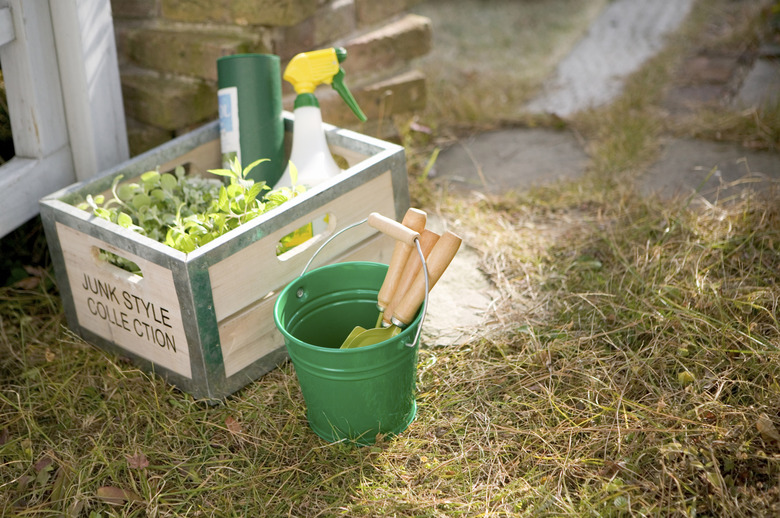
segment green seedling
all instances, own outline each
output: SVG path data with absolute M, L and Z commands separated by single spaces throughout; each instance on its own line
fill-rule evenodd
M 112 198 L 106 200 L 103 195 L 87 196 L 86 201 L 77 206 L 84 210 L 91 210 L 95 216 L 105 219 L 183 252 L 188 253 L 304 192 L 304 187 L 296 184 L 297 172 L 294 165 L 290 164 L 293 186 L 272 190 L 263 182 L 255 182 L 247 177 L 252 169 L 268 159 L 259 159 L 243 169 L 237 158 L 230 161 L 230 169 L 212 169 L 208 173 L 225 178 L 226 182 L 216 178 L 205 178 L 186 175 L 184 168 L 179 166 L 172 173 L 144 172 L 136 182 L 120 183 L 122 175 L 116 177 L 111 188 Z

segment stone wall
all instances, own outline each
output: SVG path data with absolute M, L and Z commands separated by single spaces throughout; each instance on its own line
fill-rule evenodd
M 347 48 L 348 58 L 344 65 L 347 84 L 372 124 L 361 128 L 365 133 L 376 133 L 379 124 L 393 115 L 417 110 L 425 106 L 425 78 L 422 72 L 409 68 L 410 60 L 428 53 L 431 45 L 431 28 L 429 19 L 408 13 L 408 9 L 419 0 L 111 0 L 112 5 L 131 153 L 138 154 L 217 117 L 216 59 L 221 56 L 240 53 L 272 53 L 280 56 L 283 70 L 290 58 L 300 52 L 338 45 Z M 355 127 L 356 119 L 329 86 L 317 89 L 325 121 L 337 125 Z M 289 84 L 283 83 L 284 107 L 291 111 L 294 95 Z

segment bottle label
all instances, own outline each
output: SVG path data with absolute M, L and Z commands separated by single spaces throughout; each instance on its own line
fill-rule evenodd
M 228 168 L 231 161 L 236 157 L 241 163 L 241 160 L 237 91 L 237 87 L 233 86 L 224 88 L 218 90 L 218 103 L 220 127 L 220 135 L 222 159 L 223 168 Z

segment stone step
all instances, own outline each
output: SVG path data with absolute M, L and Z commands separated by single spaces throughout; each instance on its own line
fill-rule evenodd
M 587 34 L 559 64 L 554 73 L 542 86 L 541 94 L 526 105 L 526 110 L 532 113 L 552 113 L 564 119 L 582 110 L 608 104 L 622 93 L 623 81 L 662 48 L 665 37 L 677 29 L 692 7 L 692 0 L 660 0 L 649 2 L 630 0 L 613 0 L 592 24 Z

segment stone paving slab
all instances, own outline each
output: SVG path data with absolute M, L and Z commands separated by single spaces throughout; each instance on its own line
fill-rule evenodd
M 527 129 L 523 128 L 486 132 L 461 141 L 440 153 L 432 173 L 432 178 L 445 180 L 455 190 L 476 190 L 488 193 L 499 193 L 509 190 L 527 189 L 532 186 L 547 184 L 560 180 L 576 178 L 582 174 L 588 162 L 588 158 L 574 134 L 568 131 L 557 131 L 545 129 Z
M 746 187 L 759 191 L 765 190 L 773 183 L 780 182 L 780 155 L 772 152 L 747 150 L 738 144 L 684 139 L 672 139 L 665 143 L 659 160 L 637 181 L 640 192 L 647 194 L 657 194 L 665 198 L 676 196 L 687 196 L 697 191 L 703 197 L 712 202 L 734 195 Z

